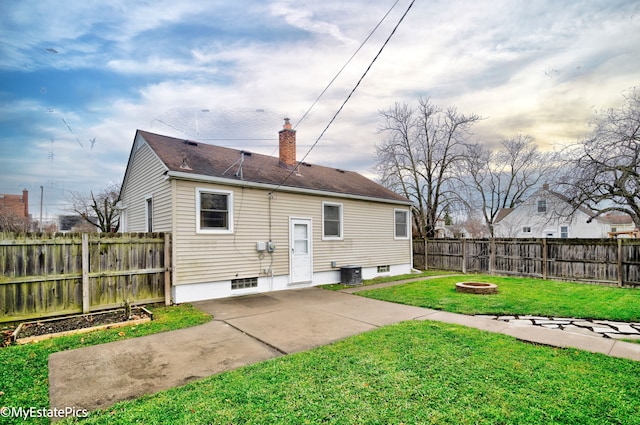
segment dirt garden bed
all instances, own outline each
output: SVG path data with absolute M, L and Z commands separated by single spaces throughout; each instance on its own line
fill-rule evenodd
M 143 307 L 134 307 L 129 310 L 123 308 L 88 314 L 62 317 L 21 323 L 11 334 L 10 341 L 19 344 L 23 344 L 47 339 L 59 336 L 90 332 L 96 330 L 128 326 L 149 322 L 153 319 L 153 315 L 150 311 Z

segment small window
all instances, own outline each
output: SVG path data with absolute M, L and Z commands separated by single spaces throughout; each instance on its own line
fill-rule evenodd
M 546 200 L 538 200 L 537 203 L 537 210 L 539 213 L 543 213 L 547 211 L 547 209 Z
M 563 238 L 568 238 L 569 236 L 569 230 L 568 226 L 561 226 L 560 231 L 560 237 Z
M 380 265 L 382 266 L 377 266 L 377 272 L 380 273 L 390 272 L 390 265 Z
M 343 217 L 342 204 L 327 203 L 323 203 L 323 239 L 342 239 L 343 225 L 342 227 Z
M 233 279 L 231 282 L 231 289 L 233 290 L 251 288 L 256 288 L 258 285 L 258 278 L 256 277 L 253 277 L 249 278 Z
M 531 227 L 529 226 L 524 226 L 522 230 L 524 234 L 525 233 L 531 233 Z
M 196 228 L 198 232 L 205 233 L 233 233 L 233 199 L 232 192 L 228 191 L 214 191 L 203 189 L 196 189 Z
M 409 211 L 405 210 L 395 210 L 395 221 L 394 219 L 395 227 L 395 238 L 400 239 L 404 239 L 409 237 Z
M 153 232 L 153 198 L 151 197 L 147 197 L 145 201 L 145 219 L 146 217 L 145 230 L 147 232 Z

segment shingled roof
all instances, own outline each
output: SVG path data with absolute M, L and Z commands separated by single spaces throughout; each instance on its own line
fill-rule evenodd
M 204 177 L 240 183 L 246 182 L 277 186 L 281 185 L 280 190 L 291 188 L 327 192 L 350 196 L 379 199 L 396 203 L 410 204 L 409 200 L 355 172 L 307 163 L 302 163 L 294 170 L 283 166 L 279 158 L 266 155 L 165 136 L 138 130 L 137 135 L 142 137 L 174 176 L 178 173 L 180 177 L 197 179 Z M 239 171 L 240 161 L 243 156 L 241 174 Z

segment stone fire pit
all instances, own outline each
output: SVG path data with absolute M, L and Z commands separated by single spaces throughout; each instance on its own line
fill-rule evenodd
M 498 292 L 496 284 L 487 283 L 483 282 L 460 282 L 456 284 L 456 291 L 458 292 L 476 294 L 495 294 Z

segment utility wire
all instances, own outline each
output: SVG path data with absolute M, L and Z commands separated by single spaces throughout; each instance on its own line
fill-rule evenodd
M 356 51 L 352 55 L 319 95 L 308 109 L 293 127 L 295 129 L 307 116 L 320 99 L 326 92 L 358 53 L 372 36 L 399 2 L 401 0 L 396 0 L 394 4 L 390 8 L 378 23 L 360 45 Z
M 271 194 L 275 193 L 291 176 L 305 160 L 321 139 L 340 113 L 346 104 L 350 99 L 366 76 L 373 65 L 389 42 L 404 19 L 405 18 L 415 2 L 415 0 L 412 0 L 408 7 L 395 26 L 390 34 L 381 47 L 376 55 L 372 60 L 365 71 L 335 114 L 307 152 L 298 163 L 276 188 L 271 193 Z

